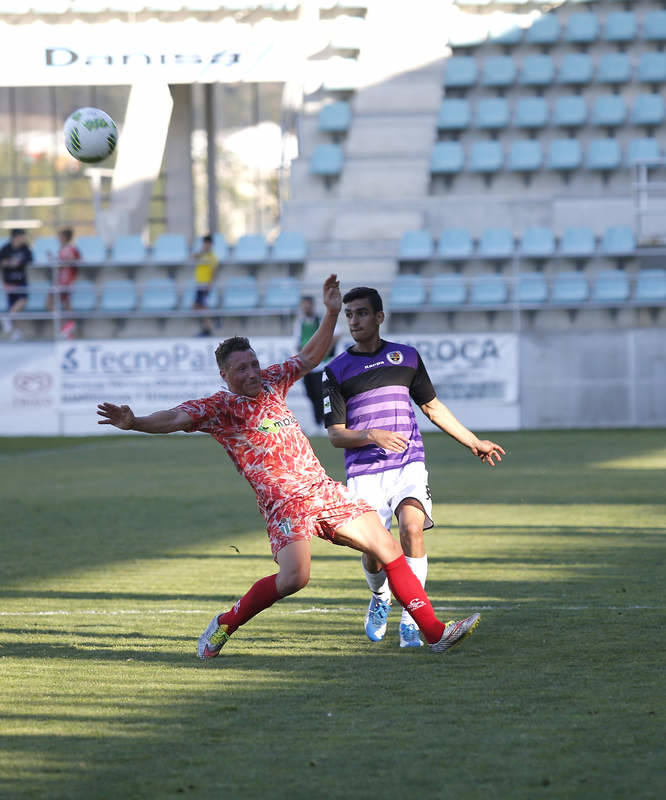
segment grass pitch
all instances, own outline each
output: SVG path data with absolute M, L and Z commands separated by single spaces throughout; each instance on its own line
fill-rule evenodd
M 37 798 L 325 798 L 661 798 L 664 784 L 664 562 L 666 449 L 663 431 L 496 433 L 509 455 L 495 471 L 483 466 L 442 434 L 425 437 L 437 526 L 428 536 L 430 596 L 443 619 L 481 610 L 482 623 L 472 637 L 450 654 L 398 650 L 396 608 L 385 641 L 372 646 L 361 631 L 367 596 L 356 553 L 315 541 L 311 585 L 265 612 L 236 633 L 218 660 L 200 663 L 195 654 L 196 639 L 215 612 L 229 607 L 253 581 L 275 569 L 252 492 L 214 441 L 206 436 L 0 439 L 0 597 L 0 798 Z M 314 446 L 331 474 L 342 478 L 342 455 L 321 438 Z

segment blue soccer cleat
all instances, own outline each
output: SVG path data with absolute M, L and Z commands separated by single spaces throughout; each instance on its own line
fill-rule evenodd
M 385 601 L 373 594 L 368 609 L 365 619 L 365 632 L 369 639 L 374 642 L 381 641 L 385 636 L 387 625 L 387 620 L 391 607 L 390 602 Z
M 420 638 L 418 627 L 412 623 L 407 624 L 405 623 L 401 623 L 399 628 L 400 648 L 413 647 L 421 647 L 423 643 Z

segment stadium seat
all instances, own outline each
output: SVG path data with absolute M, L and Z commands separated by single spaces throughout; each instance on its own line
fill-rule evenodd
M 610 171 L 618 168 L 621 163 L 621 153 L 620 146 L 617 140 L 609 138 L 604 139 L 596 139 L 589 142 L 587 147 L 585 159 L 585 167 L 590 170 L 597 171 Z
M 518 140 L 516 139 L 511 142 L 507 164 L 507 168 L 511 171 L 516 172 L 527 173 L 534 172 L 540 169 L 543 163 L 543 154 L 541 144 L 538 140 Z
M 302 233 L 293 231 L 282 231 L 276 238 L 271 251 L 271 261 L 284 264 L 301 264 L 305 262 L 307 257 L 307 244 L 305 238 Z
M 599 37 L 599 19 L 596 14 L 589 12 L 576 12 L 569 16 L 564 33 L 564 41 L 570 44 L 586 45 L 596 42 Z
M 547 167 L 552 170 L 556 170 L 562 172 L 570 172 L 579 168 L 582 162 L 582 155 L 581 146 L 578 140 L 574 139 L 555 139 L 551 141 L 547 161 Z
M 434 247 L 433 238 L 430 232 L 426 230 L 420 230 L 418 231 L 407 231 L 402 235 L 399 247 L 399 260 L 407 262 L 419 262 L 431 260 L 434 254 Z
M 275 310 L 287 314 L 292 313 L 298 308 L 300 300 L 300 281 L 293 277 L 274 277 L 269 280 L 264 294 L 263 307 L 267 309 Z
M 629 280 L 626 273 L 620 270 L 603 270 L 596 275 L 593 282 L 591 297 L 592 301 L 600 303 L 624 303 L 629 299 L 630 291 Z
M 646 137 L 633 139 L 629 142 L 627 150 L 627 166 L 632 167 L 639 163 L 650 165 L 655 165 L 662 158 L 659 143 L 655 138 Z
M 547 301 L 548 295 L 548 289 L 546 281 L 544 277 L 541 273 L 521 273 L 514 287 L 513 299 L 522 305 L 542 305 Z
M 225 238 L 223 234 L 217 232 L 212 234 L 213 240 L 213 247 L 212 249 L 219 262 L 226 262 L 229 258 L 229 249 Z M 200 236 L 195 239 L 193 244 L 191 254 L 193 256 L 201 250 L 202 246 L 202 237 Z
M 557 127 L 561 127 L 573 130 L 581 127 L 586 124 L 587 116 L 587 108 L 585 100 L 582 96 L 573 95 L 569 96 L 561 96 L 556 99 L 553 114 L 553 124 Z
M 467 25 L 454 26 L 448 37 L 448 45 L 453 50 L 475 48 L 483 44 L 487 38 L 487 29 L 484 25 L 472 24 L 465 24 Z
M 452 261 L 467 260 L 473 255 L 474 245 L 471 234 L 465 229 L 447 229 L 442 231 L 439 237 L 437 248 L 437 257 L 445 261 Z
M 102 288 L 100 307 L 102 311 L 112 313 L 128 313 L 134 311 L 137 301 L 136 290 L 133 282 L 128 280 L 110 280 L 105 283 Z
M 642 27 L 642 38 L 647 41 L 661 43 L 666 42 L 666 10 L 651 10 L 644 16 Z
M 650 128 L 662 125 L 666 118 L 666 113 L 664 99 L 660 94 L 641 94 L 636 98 L 632 109 L 631 120 L 632 124 L 636 126 L 642 126 Z
M 153 279 L 146 281 L 142 291 L 139 306 L 140 310 L 148 312 L 168 312 L 174 310 L 177 306 L 178 299 L 176 286 L 173 280 L 165 278 Z
M 640 54 L 638 65 L 638 80 L 642 83 L 650 84 L 657 87 L 666 81 L 666 52 L 645 52 Z
M 226 312 L 245 311 L 250 311 L 256 309 L 259 301 L 259 297 L 256 278 L 250 276 L 243 277 L 232 277 L 226 283 L 223 289 L 223 294 L 222 307 Z
M 662 269 L 644 269 L 639 272 L 636 283 L 634 298 L 636 302 L 642 305 L 660 304 L 666 302 L 666 270 Z
M 545 127 L 548 121 L 548 106 L 544 97 L 520 97 L 517 103 L 514 114 L 513 121 L 514 126 L 518 128 L 529 129 L 533 130 Z
M 602 254 L 611 257 L 626 257 L 634 254 L 636 247 L 636 239 L 632 228 L 628 226 L 611 226 L 605 230 L 601 242 L 600 249 Z
M 623 97 L 619 95 L 598 95 L 593 102 L 590 123 L 595 126 L 607 128 L 614 128 L 621 125 L 625 122 L 627 115 L 627 108 Z
M 324 143 L 316 146 L 313 151 L 310 164 L 310 170 L 312 174 L 328 178 L 338 177 L 342 172 L 344 161 L 343 151 L 339 144 L 332 143 Z
M 558 73 L 558 82 L 563 85 L 582 86 L 588 84 L 592 81 L 593 73 L 593 63 L 589 54 L 583 53 L 568 53 L 563 56 Z
M 444 131 L 461 131 L 468 127 L 470 123 L 471 114 L 469 102 L 464 99 L 446 99 L 441 102 L 438 116 L 437 129 Z
M 422 277 L 417 275 L 398 275 L 394 277 L 391 287 L 390 302 L 389 306 L 391 310 L 405 310 L 420 309 L 425 305 L 426 299 L 426 288 L 425 283 Z
M 519 45 L 523 39 L 523 31 L 522 27 L 514 22 L 510 15 L 505 14 L 503 15 L 497 15 L 490 23 L 488 34 L 488 41 L 490 44 L 507 47 L 511 47 Z
M 268 259 L 268 246 L 263 235 L 259 234 L 245 234 L 240 237 L 236 243 L 233 253 L 233 260 L 235 263 L 253 265 L 265 263 Z
M 602 39 L 608 42 L 619 43 L 619 44 L 632 42 L 637 37 L 638 25 L 636 17 L 634 13 L 630 11 L 613 11 L 607 17 L 603 28 Z
M 551 257 L 555 254 L 555 238 L 553 232 L 550 228 L 539 226 L 526 229 L 519 243 L 519 251 L 522 257 L 533 259 L 547 259 Z
M 8 307 L 8 299 L 5 291 L 4 286 L 0 285 L 0 313 L 7 311 Z
M 182 294 L 179 308 L 184 311 L 189 311 L 193 310 L 197 287 L 195 283 L 188 283 Z M 205 304 L 208 309 L 214 309 L 219 308 L 220 302 L 220 295 L 218 287 L 213 285 L 210 289 L 206 298 Z
M 476 305 L 502 305 L 507 302 L 508 294 L 506 282 L 501 276 L 495 275 L 483 275 L 475 278 L 472 283 L 470 293 L 470 303 Z
M 589 288 L 587 280 L 581 272 L 561 272 L 556 274 L 552 288 L 551 301 L 558 304 L 577 305 L 586 301 L 589 295 Z
M 507 126 L 509 121 L 509 110 L 507 101 L 503 98 L 484 98 L 479 101 L 475 111 L 474 122 L 475 127 L 482 129 L 495 130 L 503 128 Z
M 468 167 L 470 171 L 480 173 L 490 174 L 501 170 L 504 162 L 504 155 L 500 143 L 496 141 L 478 141 L 472 143 L 470 150 Z
M 446 61 L 444 75 L 444 84 L 447 89 L 458 89 L 469 88 L 476 85 L 478 69 L 476 59 L 470 56 L 452 56 Z
M 597 72 L 597 81 L 603 84 L 617 85 L 629 82 L 631 80 L 632 68 L 630 60 L 626 53 L 605 53 L 600 57 Z
M 553 83 L 555 74 L 553 59 L 548 55 L 539 54 L 526 56 L 523 62 L 520 74 L 520 82 L 522 86 L 545 87 Z
M 515 251 L 515 246 L 513 233 L 509 229 L 503 228 L 488 228 L 483 231 L 479 243 L 479 256 L 485 259 L 496 261 L 504 261 L 512 258 Z
M 560 36 L 560 24 L 557 15 L 551 13 L 547 13 L 536 19 L 533 23 L 527 30 L 525 36 L 525 41 L 529 44 L 539 46 L 548 46 L 556 44 Z
M 319 114 L 319 130 L 325 133 L 336 134 L 343 134 L 347 132 L 351 123 L 351 107 L 349 103 L 345 101 L 339 101 L 325 105 L 321 110 Z
M 33 264 L 40 266 L 54 264 L 60 249 L 59 239 L 54 236 L 37 236 L 31 247 L 33 258 Z
M 31 281 L 28 286 L 28 295 L 26 304 L 24 310 L 29 313 L 43 312 L 47 310 L 47 302 L 50 291 L 51 284 L 46 281 Z
M 562 256 L 572 259 L 590 258 L 596 253 L 596 241 L 594 232 L 590 228 L 584 227 L 568 227 L 563 234 L 560 243 L 559 251 Z
M 457 276 L 439 275 L 432 279 L 430 290 L 430 305 L 435 308 L 445 308 L 459 306 L 465 303 L 466 295 L 467 290 L 463 279 Z
M 110 263 L 115 266 L 137 266 L 143 264 L 146 259 L 146 248 L 140 236 L 138 235 L 121 235 L 116 238 L 112 246 L 110 258 Z
M 75 312 L 88 313 L 94 311 L 97 305 L 97 295 L 95 287 L 91 281 L 82 279 L 78 279 L 71 285 L 70 300 L 70 309 Z
M 453 175 L 461 172 L 464 167 L 465 159 L 463 148 L 459 142 L 437 142 L 434 146 L 432 153 L 430 170 L 433 175 Z
M 184 235 L 176 233 L 162 233 L 156 239 L 150 256 L 149 263 L 157 265 L 180 265 L 185 264 L 188 260 L 188 248 L 186 239 Z
M 514 82 L 516 78 L 516 64 L 511 56 L 501 55 L 496 56 L 490 56 L 486 58 L 483 64 L 480 81 L 483 86 L 497 88 L 505 88 L 511 86 Z
M 76 245 L 81 255 L 81 262 L 93 265 L 102 265 L 106 263 L 107 257 L 107 249 L 102 237 L 90 235 L 79 237 L 76 241 Z

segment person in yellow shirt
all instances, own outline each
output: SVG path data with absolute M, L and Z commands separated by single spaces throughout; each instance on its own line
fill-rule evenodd
M 194 310 L 204 310 L 208 309 L 207 300 L 218 266 L 218 260 L 212 248 L 213 244 L 213 236 L 209 234 L 202 238 L 202 247 L 195 255 L 195 269 L 194 276 L 196 287 L 196 292 L 193 306 Z M 202 325 L 201 336 L 212 336 L 211 319 L 202 319 Z

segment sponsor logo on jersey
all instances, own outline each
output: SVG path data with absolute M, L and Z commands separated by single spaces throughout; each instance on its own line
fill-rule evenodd
M 404 359 L 404 354 L 400 351 L 393 351 L 388 353 L 386 357 L 390 363 L 397 365 L 402 363 Z
M 383 359 L 382 361 L 375 362 L 364 366 L 364 369 L 368 369 L 380 366 L 382 366 L 384 363 Z
M 326 395 L 324 398 L 323 403 L 323 410 L 325 414 L 330 413 L 332 409 L 330 396 Z
M 282 428 L 296 424 L 299 424 L 295 416 L 289 416 L 276 420 L 268 418 L 264 418 L 258 428 L 258 431 L 263 433 L 274 434 L 279 432 Z

